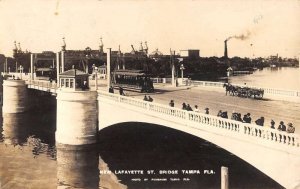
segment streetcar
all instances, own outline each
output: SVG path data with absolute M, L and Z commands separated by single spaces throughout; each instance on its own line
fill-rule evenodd
M 130 90 L 142 92 L 147 92 L 147 93 L 155 91 L 154 90 L 153 83 L 151 79 L 150 78 L 150 74 L 147 73 L 142 70 L 117 70 L 113 72 L 114 79 L 113 77 L 113 83 L 114 87 L 122 88 L 126 90 Z
M 50 68 L 36 68 L 35 73 L 37 81 L 38 80 L 56 81 L 56 69 Z

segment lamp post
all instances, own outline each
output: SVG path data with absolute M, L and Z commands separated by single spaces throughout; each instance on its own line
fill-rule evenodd
M 93 71 L 93 72 L 95 75 L 95 89 L 97 92 L 98 88 L 98 81 L 97 77 L 98 67 L 95 66 L 95 64 L 92 65 Z
M 21 64 L 19 68 L 20 70 L 20 79 L 22 79 L 23 67 Z
M 180 67 L 181 73 L 181 77 L 183 83 L 183 71 L 185 68 L 183 64 L 181 64 Z

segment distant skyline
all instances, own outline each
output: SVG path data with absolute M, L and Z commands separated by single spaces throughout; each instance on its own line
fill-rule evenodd
M 300 1 L 296 0 L 278 1 L 271 0 L 261 1 L 256 0 L 250 1 L 234 0 L 224 1 L 172 0 L 152 0 L 122 0 L 88 0 L 84 1 L 76 0 L 69 1 L 65 0 L 49 0 L 45 1 L 35 0 L 0 0 L 0 54 L 11 56 L 15 40 L 21 43 L 22 50 L 27 49 L 32 52 L 51 51 L 57 52 L 61 50 L 62 36 L 66 39 L 67 50 L 75 50 L 84 49 L 88 46 L 94 49 L 98 49 L 100 36 L 103 38 L 104 50 L 109 47 L 116 51 L 120 44 L 122 52 L 131 52 L 131 44 L 138 50 L 141 42 L 148 41 L 149 54 L 157 48 L 164 54 L 169 54 L 169 49 L 176 50 L 177 54 L 180 50 L 191 49 L 200 49 L 200 56 L 224 56 L 224 40 L 233 37 L 228 42 L 228 57 L 238 56 L 243 57 L 253 57 L 274 55 L 278 54 L 283 57 L 298 57 L 300 52 Z

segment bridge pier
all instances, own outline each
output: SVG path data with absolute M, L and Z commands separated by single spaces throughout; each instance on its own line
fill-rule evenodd
M 24 112 L 29 109 L 28 108 L 28 94 L 27 87 L 24 80 L 4 80 L 3 83 L 3 110 L 2 108 L 3 113 L 19 113 Z
M 62 90 L 57 92 L 57 119 L 56 138 L 56 142 L 61 144 L 78 145 L 92 144 L 97 142 L 98 122 L 97 96 L 97 91 L 64 91 Z
M 80 188 L 99 189 L 99 171 L 98 167 L 99 163 L 99 155 L 95 145 L 80 145 L 82 146 L 63 145 L 59 144 L 61 145 L 57 145 L 57 189 L 65 189 L 66 187 L 75 188 Z

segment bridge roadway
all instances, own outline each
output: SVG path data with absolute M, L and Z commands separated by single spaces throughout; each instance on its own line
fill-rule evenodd
M 228 116 L 231 117 L 232 112 L 238 112 L 242 114 L 242 116 L 247 113 L 251 113 L 252 120 L 253 122 L 261 116 L 265 117 L 265 127 L 269 127 L 271 119 L 274 119 L 276 128 L 282 120 L 286 125 L 290 122 L 295 126 L 297 134 L 300 134 L 300 118 L 299 114 L 300 110 L 300 98 L 292 99 L 292 101 L 280 100 L 273 100 L 278 96 L 268 96 L 261 100 L 250 98 L 243 98 L 226 95 L 223 89 L 218 88 L 188 87 L 184 86 L 178 87 L 171 87 L 170 85 L 156 84 L 155 87 L 157 92 L 149 94 L 130 91 L 125 91 L 126 95 L 143 100 L 144 95 L 149 95 L 158 103 L 168 105 L 171 99 L 175 101 L 175 107 L 181 108 L 183 102 L 190 105 L 194 110 L 194 105 L 198 105 L 200 112 L 204 112 L 206 107 L 208 107 L 211 115 L 217 115 L 219 110 L 226 111 L 228 112 Z M 35 84 L 30 87 L 40 90 L 56 93 L 56 86 L 47 82 L 34 81 Z M 106 90 L 106 85 L 103 81 L 99 83 L 99 90 Z M 93 84 L 90 88 L 94 88 Z
M 131 92 L 126 96 L 122 96 L 105 92 L 102 89 L 98 90 L 99 126 L 100 130 L 104 128 L 118 123 L 129 122 L 144 122 L 169 127 L 199 137 L 215 144 L 239 157 L 252 165 L 273 179 L 286 188 L 300 188 L 300 177 L 299 173 L 300 161 L 299 135 L 295 134 L 290 134 L 265 127 L 258 126 L 234 121 L 229 119 L 223 119 L 215 116 L 181 110 L 181 101 L 192 104 L 192 100 L 200 105 L 201 109 L 207 105 L 211 105 L 211 114 L 215 114 L 221 106 L 228 110 L 228 107 L 241 107 L 242 101 L 244 101 L 256 108 L 263 105 L 255 102 L 263 103 L 269 101 L 257 101 L 249 99 L 242 99 L 235 97 L 225 96 L 224 94 L 212 93 L 196 89 L 179 88 L 157 87 L 157 92 L 150 95 L 154 98 L 154 102 L 147 102 L 142 100 L 143 94 Z M 168 103 L 170 99 L 174 99 L 176 104 L 175 108 L 168 107 Z M 234 99 L 233 105 L 227 102 L 229 98 Z M 299 105 L 293 110 L 299 112 Z M 268 111 L 264 110 L 260 111 L 264 113 Z M 221 101 L 216 101 L 219 97 Z M 270 104 L 266 107 L 270 106 L 275 104 Z M 30 88 L 34 88 L 31 84 Z M 46 88 L 39 88 L 43 90 Z
M 124 92 L 129 96 L 140 99 L 144 99 L 144 95 L 150 95 L 154 100 L 154 102 L 167 105 L 172 98 L 175 102 L 175 107 L 180 108 L 182 107 L 182 103 L 190 104 L 194 110 L 194 105 L 198 105 L 200 112 L 204 113 L 206 107 L 208 107 L 211 115 L 217 115 L 219 110 L 226 111 L 228 112 L 228 116 L 231 117 L 231 113 L 234 111 L 242 114 L 242 116 L 247 113 L 251 113 L 252 121 L 254 121 L 263 115 L 265 118 L 265 127 L 269 127 L 271 119 L 274 119 L 276 128 L 281 120 L 286 124 L 290 122 L 296 127 L 296 133 L 300 134 L 300 103 L 287 101 L 266 99 L 262 100 L 257 100 L 250 98 L 243 98 L 230 96 L 226 96 L 224 91 L 210 89 L 206 88 L 207 89 L 196 87 L 174 87 L 159 85 L 155 85 L 156 91 L 157 92 L 149 94 L 129 91 Z

